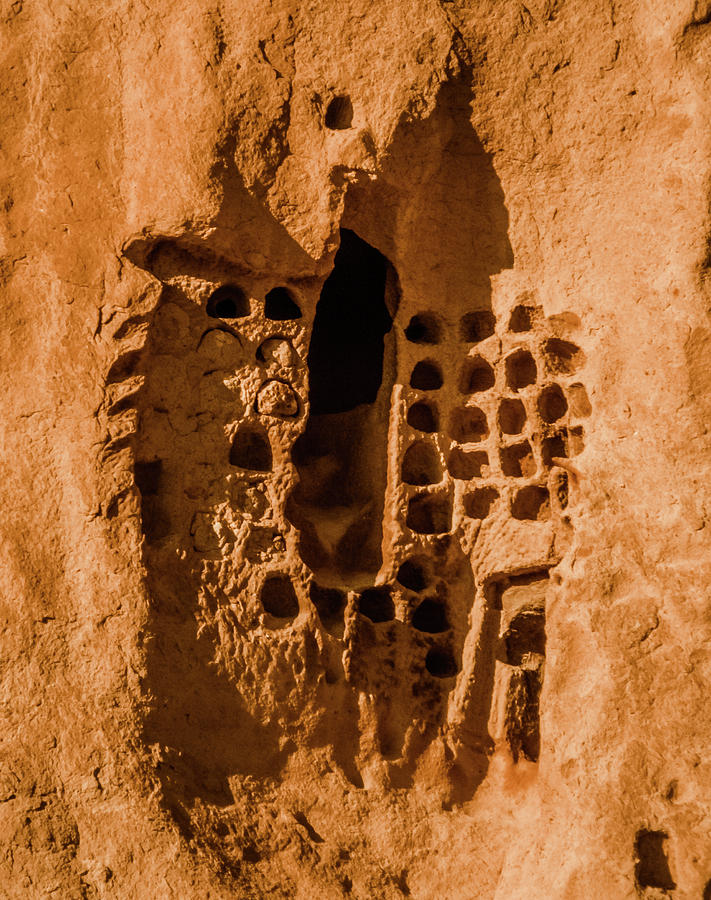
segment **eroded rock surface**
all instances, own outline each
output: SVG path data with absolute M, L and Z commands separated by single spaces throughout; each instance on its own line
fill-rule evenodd
M 192 0 L 167 5 L 7 3 L 4 9 L 2 270 L 2 755 L 0 759 L 0 894 L 9 897 L 560 898 L 711 897 L 709 527 L 711 336 L 708 322 L 710 9 L 702 2 L 433 2 L 221 5 Z

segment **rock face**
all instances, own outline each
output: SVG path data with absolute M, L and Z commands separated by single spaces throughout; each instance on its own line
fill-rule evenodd
M 209 898 L 614 898 L 711 898 L 711 546 L 711 367 L 709 82 L 711 10 L 706 0 L 565 0 L 325 4 L 180 2 L 76 4 L 20 1 L 4 5 L 2 229 L 2 734 L 0 764 L 0 892 L 3 897 Z

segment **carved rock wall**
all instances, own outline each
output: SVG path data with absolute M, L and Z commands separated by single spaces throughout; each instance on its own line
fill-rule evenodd
M 2 247 L 2 734 L 0 770 L 1 883 L 7 897 L 436 897 L 471 898 L 706 897 L 711 891 L 709 732 L 705 695 L 711 671 L 707 514 L 709 506 L 708 115 L 709 8 L 694 0 L 506 3 L 221 4 L 195 1 L 166 5 L 5 3 Z

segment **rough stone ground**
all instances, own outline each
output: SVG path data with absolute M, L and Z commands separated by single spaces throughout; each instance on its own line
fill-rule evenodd
M 2 0 L 1 252 L 1 554 L 0 896 L 10 898 L 497 898 L 711 898 L 711 547 L 711 404 L 709 83 L 711 10 L 708 0 L 504 0 L 330 4 Z

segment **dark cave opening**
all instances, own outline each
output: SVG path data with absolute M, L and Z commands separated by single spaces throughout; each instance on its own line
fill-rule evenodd
M 300 530 L 300 551 L 305 563 L 333 584 L 369 581 L 381 565 L 382 514 L 386 477 L 386 452 L 389 400 L 394 377 L 393 348 L 390 333 L 397 302 L 396 277 L 386 258 L 352 231 L 341 228 L 341 241 L 332 272 L 324 284 L 317 307 L 308 354 L 310 412 L 304 433 L 295 441 L 293 458 L 300 480 L 288 503 L 287 515 Z
M 324 284 L 316 312 L 308 356 L 310 382 L 309 397 L 312 415 L 346 412 L 361 404 L 375 402 L 382 380 L 383 370 L 384 336 L 392 327 L 392 318 L 384 301 L 388 263 L 384 256 L 348 229 L 341 229 L 341 243 L 335 258 L 334 269 Z

